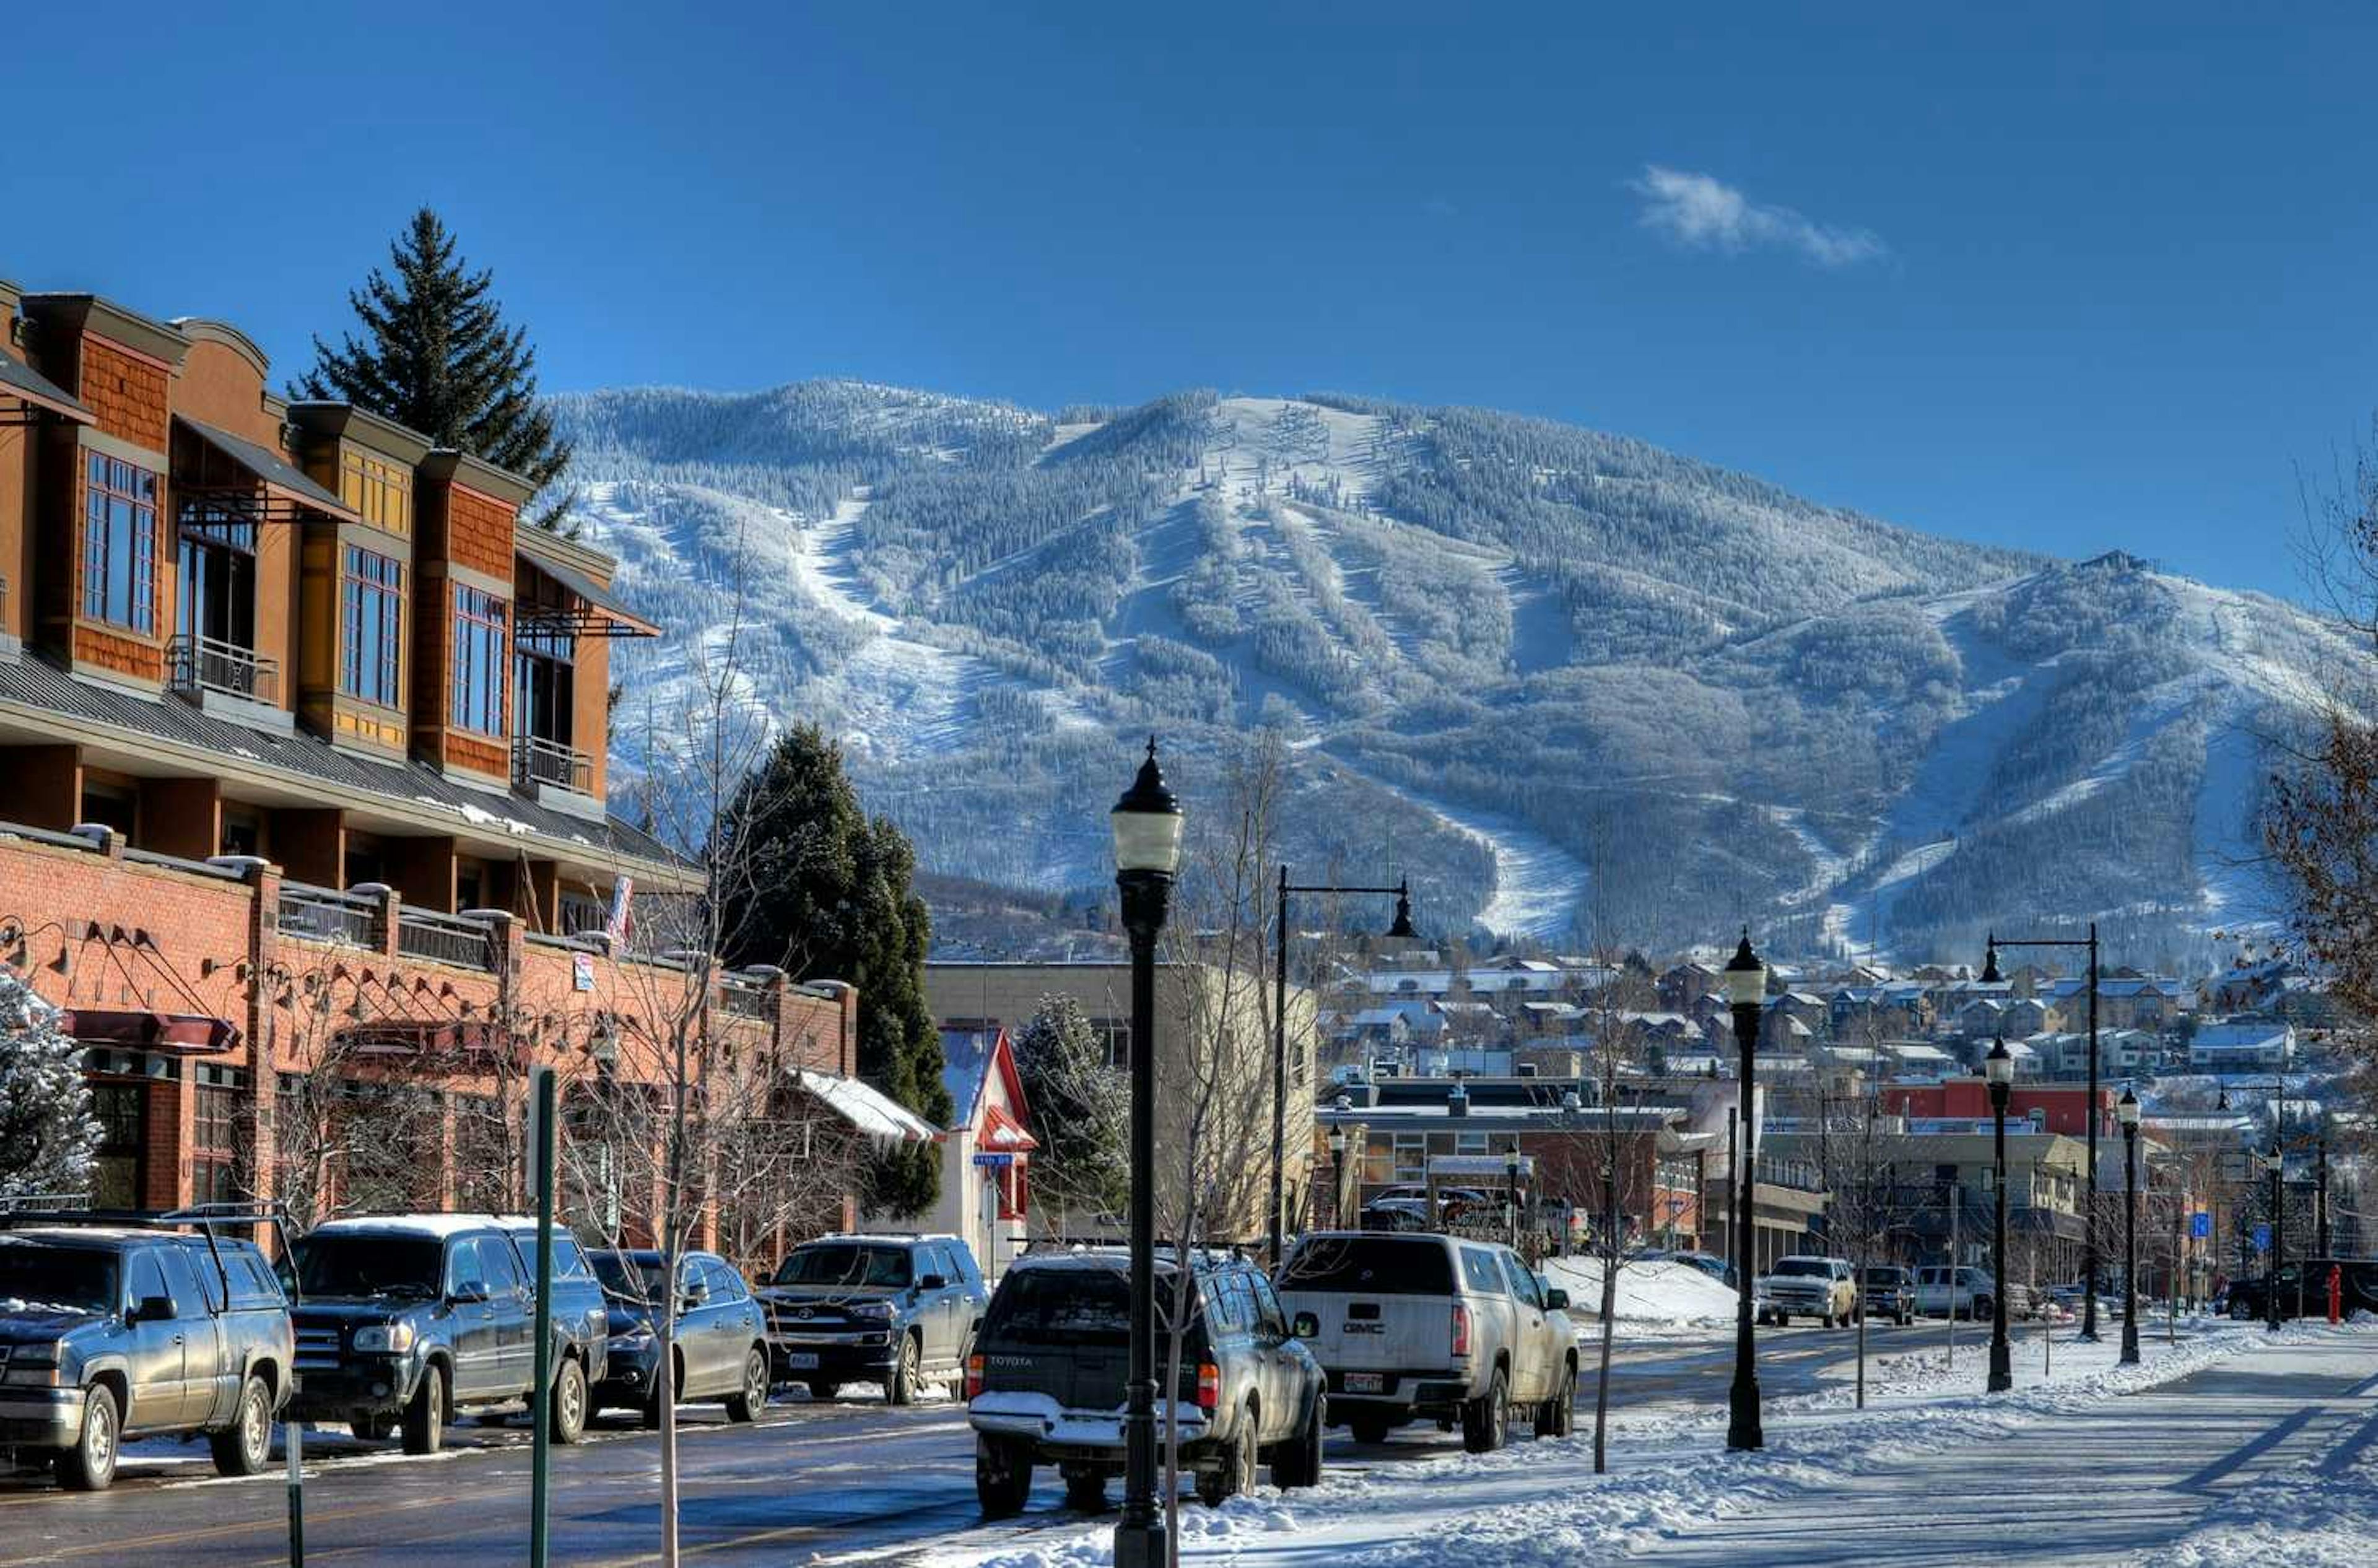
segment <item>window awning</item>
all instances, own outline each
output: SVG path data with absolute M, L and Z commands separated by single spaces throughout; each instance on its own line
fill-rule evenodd
M 798 1069 L 791 1074 L 798 1084 L 870 1140 L 883 1143 L 917 1143 L 937 1141 L 940 1131 L 915 1113 L 857 1079 Z
M 520 628 L 594 637 L 658 637 L 658 628 L 629 609 L 616 591 L 600 586 L 582 572 L 541 555 L 524 555 L 522 558 L 555 581 L 578 604 L 558 605 L 537 604 L 524 600 L 517 606 Z
M 63 1033 L 78 1042 L 170 1054 L 199 1054 L 223 1051 L 238 1045 L 242 1032 L 230 1022 L 212 1016 L 132 1010 L 77 1007 L 59 1011 L 58 1023 Z
M 95 414 L 87 406 L 27 365 L 5 352 L 0 352 L 0 400 L 13 400 L 17 406 L 12 409 L 0 401 L 0 426 L 20 426 L 31 425 L 44 412 L 78 424 L 95 424 Z
M 358 514 L 342 500 L 272 451 L 242 437 L 178 414 L 174 420 L 214 453 L 248 476 L 246 484 L 218 485 L 195 484 L 177 475 L 174 488 L 185 496 L 199 495 L 233 500 L 238 509 L 268 521 L 294 521 L 301 510 L 348 521 L 360 521 Z
M 982 1126 L 977 1142 L 986 1151 L 1014 1153 L 1028 1152 L 1038 1147 L 1038 1142 L 1023 1126 L 998 1105 L 985 1105 Z

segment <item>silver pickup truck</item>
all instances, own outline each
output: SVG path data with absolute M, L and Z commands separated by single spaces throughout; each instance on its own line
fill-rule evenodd
M 1327 1375 L 1330 1417 L 1364 1442 L 1382 1442 L 1389 1430 L 1417 1418 L 1459 1419 L 1469 1452 L 1489 1452 L 1503 1445 L 1513 1407 L 1523 1411 L 1539 1435 L 1565 1435 L 1571 1430 L 1578 1355 L 1566 1293 L 1549 1287 L 1510 1249 L 1498 1243 L 1431 1234 L 1338 1231 L 1308 1234 L 1289 1255 L 1278 1279 L 1282 1306 L 1291 1314 L 1311 1314 L 1318 1332 L 1307 1341 Z

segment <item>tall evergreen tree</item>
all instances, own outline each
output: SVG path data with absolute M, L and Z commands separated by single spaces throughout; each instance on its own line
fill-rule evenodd
M 92 1095 L 83 1071 L 84 1047 L 62 1032 L 56 1012 L 12 971 L 0 966 L 0 1197 L 87 1192 L 102 1130 L 92 1114 Z
M 316 365 L 290 386 L 294 398 L 342 400 L 418 430 L 442 446 L 455 448 L 519 474 L 543 490 L 562 478 L 571 458 L 570 444 L 556 435 L 551 413 L 538 398 L 534 350 L 522 328 L 505 323 L 487 270 L 469 271 L 453 236 L 435 212 L 424 207 L 390 247 L 394 279 L 375 267 L 362 288 L 348 294 L 364 336 L 347 333 L 337 349 L 315 336 Z M 552 528 L 567 506 L 563 500 L 533 521 Z
M 844 979 L 859 987 L 858 1064 L 860 1077 L 939 1127 L 955 1113 L 944 1083 L 940 1038 L 924 997 L 924 965 L 930 935 L 928 910 L 911 887 L 915 854 L 906 838 L 887 818 L 868 819 L 844 771 L 841 748 L 812 724 L 802 724 L 783 736 L 763 765 L 745 782 L 725 820 L 735 841 L 716 862 L 739 867 L 737 885 L 722 891 L 729 904 L 721 927 L 733 935 L 728 963 L 777 964 L 799 977 Z M 873 1205 L 907 1215 L 930 1208 L 939 1191 L 939 1149 L 927 1145 L 901 1150 L 881 1161 L 874 1171 Z

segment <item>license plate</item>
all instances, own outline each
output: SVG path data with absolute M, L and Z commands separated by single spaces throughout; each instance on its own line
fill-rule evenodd
M 1384 1374 L 1373 1372 L 1350 1372 L 1345 1375 L 1344 1382 L 1345 1392 L 1351 1394 L 1376 1394 L 1384 1391 Z
M 793 1351 L 786 1353 L 784 1358 L 786 1365 L 792 1370 L 816 1370 L 819 1364 L 818 1355 L 814 1352 Z

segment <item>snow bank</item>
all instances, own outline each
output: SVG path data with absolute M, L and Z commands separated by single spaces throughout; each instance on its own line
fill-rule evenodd
M 1618 1273 L 1615 1315 L 1622 1324 L 1648 1323 L 1675 1327 L 1707 1326 L 1732 1323 L 1736 1314 L 1736 1292 L 1699 1268 L 1677 1261 L 1661 1260 L 1626 1263 Z M 1598 1320 L 1602 1293 L 1602 1263 L 1597 1257 L 1546 1259 L 1543 1271 L 1555 1286 L 1567 1291 L 1571 1299 L 1569 1316 L 1579 1321 Z

